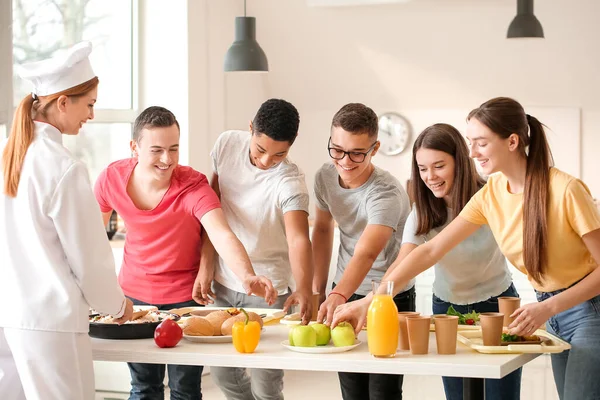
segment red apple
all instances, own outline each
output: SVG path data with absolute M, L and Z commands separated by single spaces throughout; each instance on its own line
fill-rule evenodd
M 166 319 L 158 325 L 155 330 L 154 335 L 154 340 L 157 346 L 164 348 L 175 347 L 179 342 L 183 336 L 183 332 L 181 328 L 177 323 L 170 319 Z

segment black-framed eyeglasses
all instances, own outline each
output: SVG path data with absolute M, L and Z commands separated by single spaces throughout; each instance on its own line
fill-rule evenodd
M 351 161 L 358 163 L 362 163 L 365 159 L 369 152 L 373 150 L 378 141 L 376 141 L 368 148 L 366 152 L 352 151 L 345 151 L 337 148 L 331 147 L 331 138 L 329 138 L 328 144 L 328 148 L 329 156 L 333 159 L 338 160 L 342 160 L 347 154 Z

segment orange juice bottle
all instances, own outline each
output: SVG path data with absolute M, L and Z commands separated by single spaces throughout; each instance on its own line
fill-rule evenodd
M 373 292 L 374 296 L 368 310 L 367 319 L 367 328 L 368 346 L 370 354 L 376 357 L 394 357 L 398 346 L 399 330 L 399 323 L 397 313 L 397 308 L 392 298 L 393 290 L 393 281 L 382 281 L 384 282 L 373 281 Z

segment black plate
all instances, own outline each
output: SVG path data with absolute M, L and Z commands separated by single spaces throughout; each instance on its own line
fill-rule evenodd
M 129 339 L 140 339 L 153 338 L 155 329 L 162 321 L 157 322 L 141 323 L 133 323 L 120 325 L 116 324 L 108 324 L 93 322 L 89 322 L 89 336 L 102 339 L 114 339 L 118 340 Z M 176 321 L 180 319 L 179 315 L 165 312 L 161 312 L 161 314 L 170 315 L 172 320 Z

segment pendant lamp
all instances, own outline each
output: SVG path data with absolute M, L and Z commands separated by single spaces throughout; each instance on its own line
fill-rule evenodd
M 244 17 L 235 17 L 235 39 L 233 43 L 226 53 L 224 61 L 224 71 L 229 72 L 268 72 L 268 63 L 266 55 L 256 40 L 256 18 L 246 16 L 246 0 L 244 0 Z
M 543 28 L 542 28 L 541 24 L 534 14 L 534 0 L 517 0 L 517 14 L 509 26 L 507 34 L 507 38 L 544 38 Z

